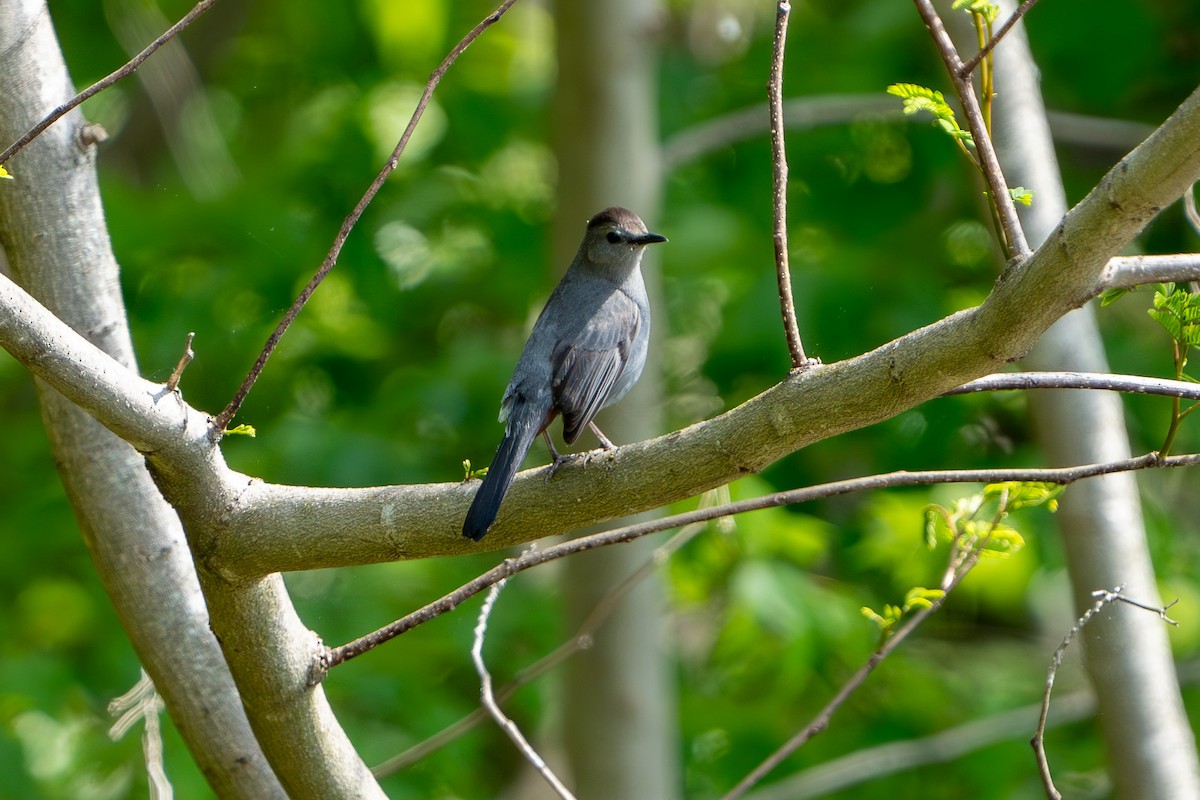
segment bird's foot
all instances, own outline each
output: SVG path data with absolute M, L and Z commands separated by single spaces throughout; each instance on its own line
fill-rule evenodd
M 580 456 L 576 454 L 569 454 L 563 455 L 552 450 L 552 460 L 548 467 L 544 481 L 548 484 L 551 479 L 561 466 L 570 462 L 577 460 Z

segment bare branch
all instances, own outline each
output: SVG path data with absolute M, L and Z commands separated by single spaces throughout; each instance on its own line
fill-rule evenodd
M 934 42 L 947 68 L 959 99 L 974 142 L 980 166 L 991 200 L 1000 220 L 1006 252 L 1010 258 L 1025 259 L 1031 252 L 989 134 L 969 75 L 960 78 L 963 64 L 946 29 L 931 0 L 914 0 L 917 9 L 930 32 Z
M 806 727 L 799 731 L 740 781 L 722 800 L 737 800 L 793 753 L 826 728 L 833 715 L 866 680 L 878 665 L 892 652 L 926 619 L 942 607 L 947 597 L 976 564 L 990 534 L 990 530 L 988 535 L 972 541 L 963 546 L 957 540 L 951 550 L 948 565 L 941 582 L 942 596 L 914 613 L 881 644 L 861 667 L 846 681 Z M 991 525 L 992 530 L 1004 516 L 1007 503 L 1007 491 L 1002 495 Z
M 809 366 L 799 334 L 795 311 L 789 263 L 786 214 L 788 167 L 785 144 L 782 91 L 784 57 L 788 24 L 791 8 L 789 0 L 778 0 L 773 54 L 768 87 L 773 173 L 773 237 L 779 297 L 784 329 L 793 370 L 799 370 Z
M 177 23 L 157 38 L 120 68 L 87 88 L 68 101 L 58 106 L 38 123 L 2 152 L 0 152 L 0 165 L 7 163 L 9 159 L 62 117 L 87 100 L 133 73 L 153 53 L 187 27 L 212 6 L 218 0 L 201 0 Z
M 215 440 L 220 439 L 231 420 L 237 413 L 285 333 L 319 285 L 333 268 L 348 237 L 367 207 L 396 167 L 438 84 L 453 63 L 484 31 L 500 19 L 517 0 L 504 0 L 499 7 L 480 22 L 451 50 L 430 76 L 407 126 L 388 160 L 349 215 L 345 219 L 323 262 L 269 337 L 250 371 L 224 410 L 212 422 L 209 435 Z
M 475 629 L 471 655 L 481 682 L 481 699 L 484 706 L 499 725 L 527 759 L 561 798 L 565 800 L 574 800 L 574 796 L 561 782 L 523 735 L 516 724 L 503 713 L 496 701 L 493 691 L 492 679 L 483 659 L 482 649 L 487 627 L 488 619 L 505 581 L 501 580 L 491 587 L 480 611 L 477 624 Z
M 1105 291 L 1112 289 L 1126 289 L 1149 284 L 1182 281 L 1193 281 L 1200 280 L 1200 253 L 1182 254 L 1125 256 L 1114 257 L 1107 264 L 1101 281 L 1100 290 Z
M 901 471 L 846 480 L 797 489 L 673 515 L 571 540 L 542 550 L 527 551 L 517 558 L 508 559 L 435 601 L 365 636 L 341 646 L 328 649 L 312 666 L 309 683 L 316 684 L 323 680 L 328 670 L 455 608 L 464 601 L 502 580 L 532 567 L 578 552 L 626 542 L 667 529 L 761 509 L 808 502 L 817 499 L 876 489 L 947 483 L 993 483 L 1011 481 L 1037 481 L 1066 485 L 1088 477 L 1156 467 L 1180 467 L 1200 464 L 1200 453 L 1161 458 L 1152 453 L 1118 461 L 1064 468 L 923 471 L 915 472 Z
M 974 56 L 961 65 L 957 77 L 961 79 L 967 79 L 976 67 L 1010 31 L 1021 18 L 1030 10 L 1037 0 L 1025 0 L 1009 17 L 995 33 Z
M 1190 382 L 1139 376 L 1093 373 L 1057 372 L 1020 372 L 988 375 L 946 392 L 945 396 L 959 395 L 990 391 L 1046 389 L 1089 389 L 1144 394 L 1200 400 L 1200 384 Z
M 673 135 L 664 142 L 662 150 L 662 169 L 668 173 L 721 148 L 758 137 L 771 131 L 769 107 L 755 105 L 707 120 Z M 879 93 L 795 97 L 784 101 L 783 114 L 786 131 L 805 130 L 821 126 L 847 124 L 862 118 L 909 121 L 917 118 L 903 114 L 893 97 Z M 1112 149 L 1124 153 L 1140 144 L 1155 128 L 1143 123 L 1057 111 L 1047 111 L 1052 133 L 1056 141 L 1092 148 Z
M 1038 717 L 1041 704 L 1031 704 L 966 722 L 925 737 L 890 742 L 865 748 L 800 771 L 748 795 L 748 800 L 809 800 L 823 797 L 890 775 L 928 765 L 951 763 L 972 752 L 1012 739 L 1025 736 Z M 1097 713 L 1095 695 L 1089 688 L 1060 697 L 1056 702 L 1054 718 L 1047 727 L 1058 727 L 1091 718 Z
M 1061 666 L 1068 648 L 1085 625 L 1108 604 L 1119 601 L 1156 613 L 1165 621 L 1173 625 L 1178 624 L 1166 616 L 1166 612 L 1174 602 L 1163 608 L 1148 605 L 1124 596 L 1122 586 L 1118 586 L 1111 590 L 1098 590 L 1091 593 L 1097 600 L 1074 624 L 1054 653 L 1051 664 L 1048 670 L 1038 723 L 1030 743 L 1035 753 L 1040 775 L 1047 797 L 1053 800 L 1061 800 L 1062 796 L 1055 787 L 1044 747 L 1044 735 L 1050 708 L 1050 700 L 1057 672 Z
M 683 528 L 653 552 L 643 565 L 607 592 L 596 604 L 574 635 L 550 652 L 519 672 L 496 693 L 497 702 L 504 702 L 520 688 L 547 673 L 573 655 L 590 647 L 595 634 L 617 608 L 623 598 L 639 585 L 685 544 L 705 529 L 704 523 L 697 523 Z M 407 768 L 476 727 L 488 716 L 481 707 L 452 723 L 427 739 L 373 768 L 373 772 L 378 778 L 393 774 Z

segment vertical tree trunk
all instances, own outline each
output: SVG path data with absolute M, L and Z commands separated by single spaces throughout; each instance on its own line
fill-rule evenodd
M 1165 626 L 1153 615 L 1118 603 L 1093 620 L 1085 631 L 1087 669 L 1097 692 L 1101 725 L 1116 797 L 1143 800 L 1200 797 L 1200 777 L 1194 737 L 1184 711 Z M 1159 604 L 1134 475 L 1123 474 L 1085 480 L 1067 490 L 1058 515 L 1078 613 L 1095 603 L 1091 591 L 1125 585 L 1128 595 L 1150 604 Z M 1046 240 L 1068 208 L 1047 124 L 1034 61 L 1021 25 L 997 49 L 997 143 L 1008 182 L 1035 190 L 1033 207 L 1023 210 L 1022 220 L 1032 247 Z M 1130 453 L 1119 394 L 1063 390 L 1032 393 L 1030 397 L 1040 443 L 1052 466 L 1123 459 Z M 1030 370 L 1109 371 L 1093 309 L 1090 305 L 1064 316 L 1047 332 L 1022 364 Z
M 601 4 L 560 0 L 558 7 L 558 81 L 555 104 L 556 145 L 559 167 L 559 185 L 553 257 L 560 269 L 572 259 L 586 218 L 608 205 L 624 205 L 640 215 L 654 231 L 660 187 L 656 84 L 657 30 L 663 10 L 655 0 L 615 0 Z M 680 788 L 675 692 L 670 675 L 670 652 L 664 636 L 662 587 L 653 577 L 628 596 L 597 635 L 594 647 L 567 663 L 564 732 L 576 793 L 581 798 L 653 798 L 665 800 L 678 796 Z M 563 568 L 563 584 L 569 617 L 568 630 L 582 622 L 599 598 L 647 560 L 655 542 L 642 541 L 569 558 Z M 619 445 L 663 433 L 656 347 L 652 344 L 648 365 L 636 389 L 600 421 L 602 429 Z M 654 339 L 661 337 L 665 317 L 653 251 L 647 254 L 646 278 L 652 306 Z
M 140 455 L 55 391 L 38 382 L 39 400 L 57 467 L 99 575 L 142 662 L 153 679 L 175 723 L 215 792 L 223 798 L 267 798 L 284 796 L 248 727 L 240 700 L 208 622 L 208 616 L 179 521 L 151 481 Z M 16 280 L 64 321 L 131 369 L 137 368 L 96 181 L 95 146 L 85 141 L 82 115 L 75 112 L 53 126 L 7 165 L 16 178 L 0 188 L 0 243 Z M 44 3 L 33 0 L 0 0 L 0 140 L 8 144 L 73 92 Z

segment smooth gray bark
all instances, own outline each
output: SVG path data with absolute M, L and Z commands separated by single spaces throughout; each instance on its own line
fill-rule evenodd
M 1194 736 L 1185 713 L 1165 625 L 1153 615 L 1119 603 L 1108 608 L 1085 629 L 1086 665 L 1099 702 L 1098 720 L 1109 755 L 1108 762 L 1116 797 L 1143 800 L 1200 797 L 1200 773 Z M 1161 605 L 1146 539 L 1135 475 L 1119 474 L 1081 481 L 1064 494 L 1058 517 L 1078 614 L 1095 604 L 1092 591 L 1124 585 L 1129 596 L 1151 605 Z M 1022 24 L 997 48 L 997 145 L 1010 184 L 1034 189 L 1033 207 L 1019 209 L 1030 245 L 1037 247 L 1051 235 L 1067 207 L 1033 59 Z M 1052 466 L 1122 459 L 1131 454 L 1120 396 L 1111 392 L 1034 391 L 1030 396 L 1039 442 Z M 1092 304 L 1065 315 L 1049 329 L 1021 364 L 1027 369 L 1105 372 L 1109 369 Z
M 657 31 L 663 9 L 656 0 L 618 0 L 602 4 L 561 1 L 557 5 L 558 75 L 555 98 L 555 145 L 559 169 L 558 205 L 554 231 L 554 263 L 567 264 L 573 255 L 583 220 L 608 205 L 623 205 L 640 214 L 656 232 L 660 178 L 657 115 Z M 627 595 L 595 636 L 594 645 L 566 663 L 562 729 L 575 790 L 580 798 L 652 797 L 664 800 L 679 796 L 681 784 L 675 699 L 661 585 L 654 575 Z M 579 627 L 605 595 L 646 562 L 657 542 L 649 538 L 627 545 L 583 554 L 563 564 L 562 581 L 569 631 Z M 619 405 L 600 416 L 600 427 L 617 443 L 642 440 L 663 432 L 658 348 L 652 343 L 648 364 L 638 385 Z M 649 252 L 643 269 L 651 297 L 653 343 L 660 342 L 666 318 L 656 267 L 657 253 Z
M 229 798 L 270 798 L 284 795 L 251 732 L 237 692 L 209 624 L 208 616 L 179 520 L 148 476 L 142 456 L 75 404 L 38 379 L 39 401 L 55 462 L 98 573 L 132 643 L 196 761 L 215 792 Z M 7 165 L 16 178 L 0 187 L 0 240 L 14 277 L 58 317 L 134 373 L 136 364 L 96 181 L 94 145 L 84 143 L 85 123 L 75 112 L 52 127 Z M 49 110 L 74 94 L 44 2 L 3 0 L 0 8 L 0 141 L 12 142 Z

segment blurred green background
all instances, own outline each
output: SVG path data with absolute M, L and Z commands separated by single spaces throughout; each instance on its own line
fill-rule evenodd
M 337 267 L 298 320 L 239 415 L 259 436 L 225 440 L 232 467 L 274 482 L 345 486 L 460 480 L 463 459 L 486 464 L 499 438 L 498 403 L 528 328 L 561 266 L 548 263 L 548 227 L 557 192 L 548 108 L 555 78 L 553 7 L 522 1 L 450 70 L 400 165 L 347 243 Z M 338 227 L 389 154 L 432 67 L 495 0 L 321 3 L 221 3 L 182 37 L 196 73 L 164 78 L 168 124 L 160 121 L 147 86 L 130 79 L 83 107 L 110 132 L 99 159 L 104 199 L 143 375 L 165 381 L 192 330 L 197 354 L 182 383 L 188 402 L 214 413 L 226 403 L 277 320 L 322 260 Z M 944 556 L 924 550 L 921 511 L 930 500 L 949 501 L 967 490 L 952 487 L 860 495 L 742 517 L 733 532 L 707 531 L 667 567 L 678 644 L 683 768 L 689 798 L 716 797 L 807 721 L 872 649 L 878 632 L 858 608 L 899 602 L 910 585 L 936 585 Z M 139 738 L 108 742 L 106 703 L 136 682 L 138 664 L 96 579 L 53 468 L 27 373 L 0 353 L 0 412 L 8 422 L 0 474 L 0 746 L 1 797 L 108 799 L 146 796 Z M 828 363 L 862 352 L 984 298 L 997 272 L 975 180 L 949 140 L 927 124 L 864 114 L 849 124 L 789 134 L 792 266 L 805 348 Z M 672 240 L 659 253 L 666 300 L 656 312 L 670 430 L 726 410 L 781 379 L 787 368 L 771 263 L 769 142 L 764 135 L 720 148 L 666 175 L 663 207 L 650 226 Z M 1038 699 L 1051 652 L 1073 619 L 1052 517 L 1039 510 L 1017 520 L 1030 546 L 1014 558 L 982 564 L 941 613 L 879 671 L 825 732 L 780 770 L 781 775 L 875 744 L 931 733 Z M 1164 0 L 1114 5 L 1058 0 L 1037 5 L 1028 21 L 1050 108 L 1155 124 L 1168 115 L 1200 78 L 1200 5 Z M 807 448 L 731 488 L 735 497 L 888 470 L 1041 464 L 1019 394 L 941 399 L 876 426 Z M 423 740 L 476 706 L 479 688 L 467 654 L 477 601 L 339 669 L 326 685 L 337 713 L 370 764 Z M 664 9 L 659 105 L 664 139 L 763 100 L 775 4 L 745 0 L 677 0 Z M 890 82 L 912 82 L 948 91 L 944 72 L 910 3 L 815 0 L 794 8 L 785 82 L 787 96 L 882 92 Z M 288 576 L 303 617 L 329 644 L 351 639 L 441 594 L 496 562 L 488 555 Z M 1146 511 L 1164 597 L 1182 597 L 1172 635 L 1181 660 L 1197 658 L 1200 542 L 1194 473 L 1143 475 Z M 51 11 L 76 85 L 91 84 L 128 58 L 119 41 L 139 47 L 191 7 L 185 2 L 52 0 Z M 1026 731 L 948 765 L 923 767 L 830 797 L 1015 798 L 1038 793 Z M 506 739 L 488 725 L 384 782 L 392 798 L 487 797 L 520 762 Z M 513 580 L 494 613 L 489 661 L 499 681 L 534 661 L 565 637 L 550 569 Z M 1139 291 L 1100 312 L 1114 371 L 1170 375 L 1170 341 L 1145 313 L 1150 294 Z M 1103 754 L 1089 723 L 1054 730 L 1047 741 L 1060 786 L 1077 797 L 1103 796 Z M 1070 143 L 1058 151 L 1074 203 L 1124 152 Z M 1156 448 L 1166 428 L 1168 400 L 1127 398 L 1134 452 Z M 1154 221 L 1140 242 L 1147 252 L 1197 251 L 1200 242 L 1174 207 Z M 557 697 L 553 676 L 523 689 L 508 705 L 529 732 L 544 731 Z M 180 798 L 207 797 L 208 789 L 167 721 L 167 772 Z M 1058 679 L 1063 693 L 1083 685 L 1076 652 Z M 1177 441 L 1177 453 L 1200 447 L 1194 423 Z

